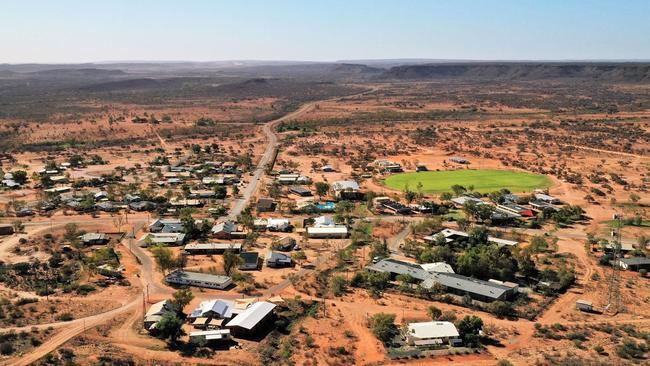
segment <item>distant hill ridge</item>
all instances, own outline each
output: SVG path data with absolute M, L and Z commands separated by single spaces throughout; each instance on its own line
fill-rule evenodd
M 650 82 L 650 63 L 463 63 L 443 63 L 437 64 L 403 65 L 393 67 L 380 75 L 379 79 L 402 80 L 434 80 L 457 79 L 480 80 L 501 80 L 506 81 L 529 80 L 572 79 L 595 80 L 613 82 L 632 82 L 637 83 Z

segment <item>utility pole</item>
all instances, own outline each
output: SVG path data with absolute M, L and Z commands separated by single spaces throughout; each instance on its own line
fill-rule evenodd
M 622 242 L 622 216 L 619 214 L 614 214 L 614 218 L 616 225 L 615 230 L 612 234 L 615 238 L 613 245 L 612 269 L 609 281 L 607 306 L 605 306 L 605 310 L 610 311 L 615 315 L 619 312 L 620 302 L 620 253 Z

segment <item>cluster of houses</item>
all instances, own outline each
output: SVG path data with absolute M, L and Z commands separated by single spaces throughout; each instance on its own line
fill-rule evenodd
M 381 172 L 384 173 L 396 173 L 403 172 L 403 169 L 400 163 L 395 162 L 387 160 L 379 159 L 381 160 L 375 160 L 374 163 L 375 167 Z
M 445 228 L 439 232 L 434 234 L 423 237 L 424 241 L 430 244 L 434 244 L 439 242 L 442 238 L 446 243 L 453 243 L 466 239 L 470 237 L 469 233 L 461 231 L 448 228 Z M 491 236 L 487 236 L 488 243 L 495 244 L 499 246 L 515 246 L 519 244 L 517 241 L 508 240 Z
M 230 342 L 233 338 L 252 339 L 259 339 L 267 333 L 273 325 L 275 317 L 276 302 L 283 300 L 279 297 L 263 301 L 256 301 L 252 299 L 242 299 L 232 300 L 216 299 L 203 301 L 187 316 L 186 321 L 195 331 L 189 332 L 189 343 L 207 345 L 218 345 Z M 157 323 L 168 313 L 176 315 L 180 313 L 168 299 L 152 305 L 144 316 L 144 329 L 155 335 Z
M 75 179 L 72 183 L 62 172 L 69 167 L 70 163 L 62 163 L 54 169 L 43 169 L 36 172 L 43 177 L 47 177 L 48 187 L 43 187 L 49 198 L 39 209 L 46 212 L 61 206 L 78 211 L 85 211 L 94 210 L 108 212 L 115 212 L 125 209 L 136 211 L 152 211 L 159 208 L 161 204 L 159 200 L 155 202 L 142 199 L 140 195 L 131 193 L 117 199 L 102 189 L 110 181 L 122 180 L 120 176 L 99 177 L 88 179 Z M 241 173 L 236 162 L 203 161 L 203 162 L 191 165 L 180 162 L 175 165 L 162 166 L 166 171 L 161 174 L 163 179 L 152 182 L 152 187 L 178 186 L 187 183 L 191 183 L 195 185 L 187 191 L 182 199 L 170 199 L 164 206 L 170 214 L 175 213 L 177 209 L 185 207 L 202 207 L 208 200 L 224 198 L 223 194 L 218 195 L 214 186 L 219 185 L 225 186 L 239 184 Z M 20 185 L 14 181 L 12 174 L 8 173 L 2 178 L 2 185 L 12 188 L 16 188 Z M 84 187 L 94 187 L 101 190 L 91 192 L 80 190 Z M 88 203 L 89 195 L 92 202 Z
M 549 210 L 557 211 L 560 208 L 556 207 L 562 203 L 560 199 L 538 191 L 533 194 L 533 199 L 529 201 L 526 205 L 520 204 L 521 198 L 514 194 L 506 194 L 502 196 L 502 202 L 494 204 L 487 202 L 475 197 L 465 195 L 457 197 L 451 199 L 452 204 L 458 208 L 463 208 L 469 202 L 479 205 L 492 205 L 493 209 L 492 218 L 493 221 L 505 221 L 513 219 L 528 218 L 536 217 L 537 213 L 548 209 Z

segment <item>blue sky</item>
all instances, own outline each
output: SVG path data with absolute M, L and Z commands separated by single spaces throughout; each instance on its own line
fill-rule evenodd
M 327 61 L 344 59 L 413 58 L 501 60 L 564 59 L 650 59 L 650 0 L 603 1 L 597 0 L 447 0 L 374 0 L 301 0 L 212 0 L 116 0 L 112 1 L 78 0 L 0 0 L 0 63 L 43 62 L 78 62 L 120 60 L 194 60 L 198 61 L 242 59 Z

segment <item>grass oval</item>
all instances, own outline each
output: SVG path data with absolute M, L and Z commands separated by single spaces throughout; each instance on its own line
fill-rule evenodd
M 451 186 L 457 184 L 465 187 L 474 186 L 474 190 L 483 193 L 490 192 L 506 188 L 513 192 L 530 192 L 535 189 L 549 187 L 553 182 L 546 176 L 537 174 L 504 170 L 494 170 L 490 169 L 474 170 L 465 170 L 434 171 L 401 173 L 390 176 L 384 180 L 384 184 L 388 187 L 404 191 L 408 187 L 411 191 L 416 191 L 418 183 L 422 183 L 422 191 L 425 193 L 434 193 L 451 192 Z

